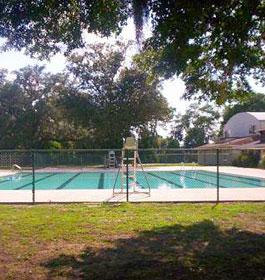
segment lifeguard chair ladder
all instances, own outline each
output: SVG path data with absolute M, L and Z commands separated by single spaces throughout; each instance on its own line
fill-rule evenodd
M 135 138 L 133 137 L 128 137 L 125 141 L 122 151 L 121 159 L 121 163 L 117 174 L 113 188 L 113 194 L 117 194 L 126 193 L 127 191 L 127 178 L 129 182 L 129 193 L 146 193 L 150 195 L 150 186 L 139 156 L 138 149 L 138 144 Z M 137 186 L 137 165 L 139 164 L 144 175 L 146 183 L 147 183 L 148 190 L 146 191 L 140 187 Z M 121 184 L 120 189 L 116 188 L 117 181 L 120 173 L 121 173 Z M 133 157 L 127 157 L 126 153 L 130 152 L 128 151 L 132 151 Z M 127 163 L 128 165 L 128 171 L 127 168 Z M 128 159 L 128 164 L 127 162 Z

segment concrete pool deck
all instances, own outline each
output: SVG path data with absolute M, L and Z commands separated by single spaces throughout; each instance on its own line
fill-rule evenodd
M 40 203 L 65 202 L 119 202 L 126 201 L 126 194 L 121 194 L 113 196 L 111 189 L 95 189 L 91 190 L 71 189 L 65 189 L 63 190 L 37 190 L 35 193 L 35 202 Z M 215 202 L 217 197 L 217 192 L 216 188 L 211 188 L 195 189 L 152 189 L 150 197 L 146 194 L 130 194 L 128 199 L 132 202 L 206 202 L 204 201 Z M 258 187 L 256 188 L 220 188 L 219 197 L 219 201 L 265 201 L 265 188 Z M 28 203 L 32 202 L 32 190 L 0 190 L 0 203 Z M 265 170 L 258 169 L 221 166 L 220 169 L 220 173 L 255 178 L 265 179 Z M 193 167 L 189 166 L 180 167 L 176 166 L 164 166 L 162 167 L 149 167 L 144 170 L 149 171 L 167 171 L 190 170 L 199 170 L 216 172 L 216 166 L 197 166 Z M 50 171 L 63 172 L 69 171 L 73 172 L 80 171 L 79 169 L 65 169 L 61 170 L 48 168 L 37 172 L 52 172 Z M 89 169 L 82 169 L 82 172 L 112 172 L 115 170 Z M 11 171 L 4 170 L 0 170 L 0 176 L 7 176 L 13 174 Z

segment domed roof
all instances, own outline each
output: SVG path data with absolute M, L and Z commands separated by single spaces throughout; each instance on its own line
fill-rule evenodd
M 251 115 L 257 119 L 260 120 L 265 120 L 265 112 L 246 112 L 246 113 Z

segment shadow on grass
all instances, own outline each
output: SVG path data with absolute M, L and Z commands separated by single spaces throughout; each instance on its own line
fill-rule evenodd
M 92 248 L 87 248 L 79 255 L 62 255 L 57 258 L 51 260 L 43 265 L 49 270 L 48 275 L 48 279 L 52 279 L 58 277 L 64 277 L 70 279 L 183 279 L 237 279 L 244 280 L 265 279 L 265 235 L 252 233 L 247 231 L 241 231 L 238 229 L 222 230 L 210 221 L 206 220 L 189 226 L 176 225 L 167 227 L 156 228 L 150 231 L 143 231 L 135 238 L 122 238 L 114 240 L 110 247 L 104 247 L 96 250 Z

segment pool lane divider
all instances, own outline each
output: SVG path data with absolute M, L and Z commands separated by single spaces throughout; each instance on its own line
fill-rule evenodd
M 104 183 L 105 177 L 105 173 L 101 173 L 100 176 L 98 184 L 98 189 L 104 189 Z
M 75 175 L 70 178 L 58 187 L 55 189 L 63 189 L 64 188 L 77 177 L 82 173 L 76 173 Z
M 146 188 L 142 183 L 141 185 L 137 179 L 138 175 L 139 177 L 139 172 L 136 172 L 136 179 L 135 183 L 136 181 L 136 186 L 142 188 L 140 189 L 145 189 Z M 132 182 L 133 180 L 133 178 L 129 178 L 129 181 Z
M 159 176 L 155 174 L 153 174 L 149 172 L 147 172 L 148 175 L 158 178 L 169 183 L 169 184 L 177 186 L 179 188 L 184 188 L 180 185 L 179 185 L 176 183 L 163 177 Z
M 136 180 L 136 186 L 140 186 L 141 189 L 146 189 L 146 187 L 144 185 L 139 183 L 140 182 Z
M 252 183 L 241 180 L 230 179 L 226 177 L 230 177 L 239 178 L 233 175 L 227 175 L 219 173 L 221 174 L 219 175 L 222 180 L 231 181 L 242 183 L 247 185 L 248 184 L 259 187 L 260 187 L 262 186 Z M 212 177 L 216 177 L 216 176 L 209 174 L 212 172 L 202 171 L 199 170 L 199 173 L 204 174 L 204 175 Z M 250 178 L 245 178 L 248 179 L 252 179 Z M 243 177 L 242 179 L 244 179 Z
M 140 186 L 140 188 L 145 189 L 145 187 L 139 183 L 140 182 L 136 179 L 136 186 Z M 132 177 L 131 179 L 130 177 L 130 181 L 133 181 Z M 136 178 L 137 178 L 138 175 L 136 173 Z
M 227 178 L 227 176 L 237 178 L 239 178 L 234 175 L 227 175 L 219 173 L 220 179 L 224 180 L 237 182 L 242 183 L 248 185 L 248 184 L 251 185 L 258 187 L 263 187 L 257 184 L 251 183 L 241 180 L 236 180 Z M 207 176 L 214 177 L 214 178 L 217 176 L 212 175 L 211 172 L 204 171 L 198 170 L 198 172 Z M 245 178 L 248 179 L 252 179 L 250 178 Z M 242 179 L 244 179 L 243 177 Z M 257 180 L 256 178 L 255 180 Z
M 35 183 L 39 182 L 46 179 L 54 176 L 60 174 L 58 173 L 54 173 L 52 174 L 51 174 L 47 176 L 37 180 L 35 180 Z M 19 190 L 28 186 L 32 185 L 32 182 L 29 183 L 14 189 L 15 190 Z
M 217 187 L 217 185 L 213 183 L 199 179 L 194 178 L 189 176 L 179 174 L 172 172 L 170 172 L 171 174 L 181 177 L 181 176 L 184 177 L 194 180 L 205 183 L 210 184 L 211 184 L 216 187 Z M 228 188 L 228 187 L 220 185 L 220 187 L 224 188 Z

